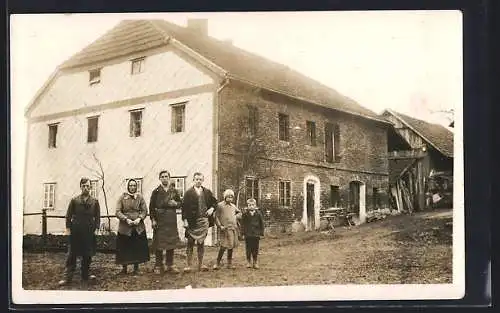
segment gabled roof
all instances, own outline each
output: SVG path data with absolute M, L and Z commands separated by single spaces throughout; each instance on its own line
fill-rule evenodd
M 62 64 L 60 69 L 90 64 L 165 45 L 172 39 L 191 50 L 217 68 L 222 70 L 227 77 L 289 96 L 301 100 L 325 107 L 385 123 L 388 122 L 375 113 L 365 108 L 353 100 L 322 84 L 286 66 L 249 52 L 232 45 L 209 36 L 204 36 L 186 27 L 182 27 L 163 20 L 124 20 L 104 35 Z
M 152 25 L 148 21 L 142 20 L 124 21 L 118 24 L 110 30 L 79 52 L 71 57 L 60 66 L 61 69 L 85 65 L 118 57 L 162 46 L 168 43 L 168 39 Z
M 438 124 L 434 124 L 408 116 L 394 111 L 387 108 L 383 114 L 389 113 L 395 117 L 405 125 L 411 129 L 425 141 L 432 146 L 446 157 L 453 157 L 454 148 L 453 143 L 453 133 L 447 129 L 443 126 Z

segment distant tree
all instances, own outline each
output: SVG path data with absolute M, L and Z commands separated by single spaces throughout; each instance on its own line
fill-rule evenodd
M 106 180 L 105 179 L 105 172 L 102 163 L 98 157 L 97 157 L 95 152 L 93 152 L 92 155 L 92 159 L 94 163 L 94 166 L 98 166 L 96 170 L 93 166 L 89 166 L 82 162 L 81 161 L 81 165 L 92 173 L 95 178 L 102 182 L 101 187 L 102 193 L 103 191 L 104 203 L 105 207 L 107 216 L 108 228 L 109 231 L 111 228 L 111 218 L 110 218 L 107 195 L 105 185 Z

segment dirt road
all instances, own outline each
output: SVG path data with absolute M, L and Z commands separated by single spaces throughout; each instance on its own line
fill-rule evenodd
M 92 273 L 98 277 L 94 285 L 87 286 L 81 285 L 77 274 L 73 285 L 63 289 L 111 290 L 146 290 L 183 288 L 190 285 L 194 288 L 213 287 L 273 286 L 303 284 L 388 284 L 411 283 L 425 284 L 430 283 L 452 283 L 452 211 L 448 209 L 400 216 L 391 216 L 384 220 L 355 227 L 338 229 L 334 235 L 314 232 L 269 236 L 261 241 L 260 270 L 245 268 L 243 243 L 235 250 L 234 259 L 236 270 L 222 269 L 218 271 L 159 275 L 152 273 L 153 261 L 141 266 L 142 274 L 137 277 L 128 276 L 122 277 L 116 275 L 120 269 L 114 262 L 114 255 L 106 254 L 97 254 L 92 264 Z M 61 253 L 25 253 L 23 263 L 23 289 L 59 289 L 57 283 L 62 277 L 65 254 Z M 216 256 L 216 248 L 207 247 L 206 260 L 208 265 L 212 265 Z M 184 251 L 177 250 L 175 258 L 176 264 L 181 269 L 185 263 Z

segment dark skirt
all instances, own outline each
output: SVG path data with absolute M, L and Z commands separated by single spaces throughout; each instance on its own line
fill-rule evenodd
M 149 261 L 150 259 L 148 244 L 148 242 L 145 231 L 139 234 L 133 229 L 131 236 L 129 236 L 118 233 L 117 237 L 116 246 L 116 263 L 123 265 L 139 263 L 143 263 Z

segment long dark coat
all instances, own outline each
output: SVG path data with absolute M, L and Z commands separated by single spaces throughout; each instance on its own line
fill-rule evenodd
M 100 206 L 98 200 L 90 196 L 86 200 L 80 195 L 70 200 L 66 216 L 66 228 L 70 229 L 69 242 L 69 253 L 76 256 L 94 256 L 96 249 L 96 240 L 94 232 L 100 225 Z
M 152 191 L 149 207 L 150 218 L 153 223 L 154 220 L 157 224 L 157 227 L 153 229 L 153 249 L 156 250 L 164 249 L 168 250 L 176 248 L 179 241 L 179 236 L 177 222 L 177 215 L 176 211 L 180 206 L 181 200 L 179 192 L 171 184 L 166 191 L 161 185 Z M 175 200 L 176 205 L 170 205 L 167 203 L 171 200 Z

